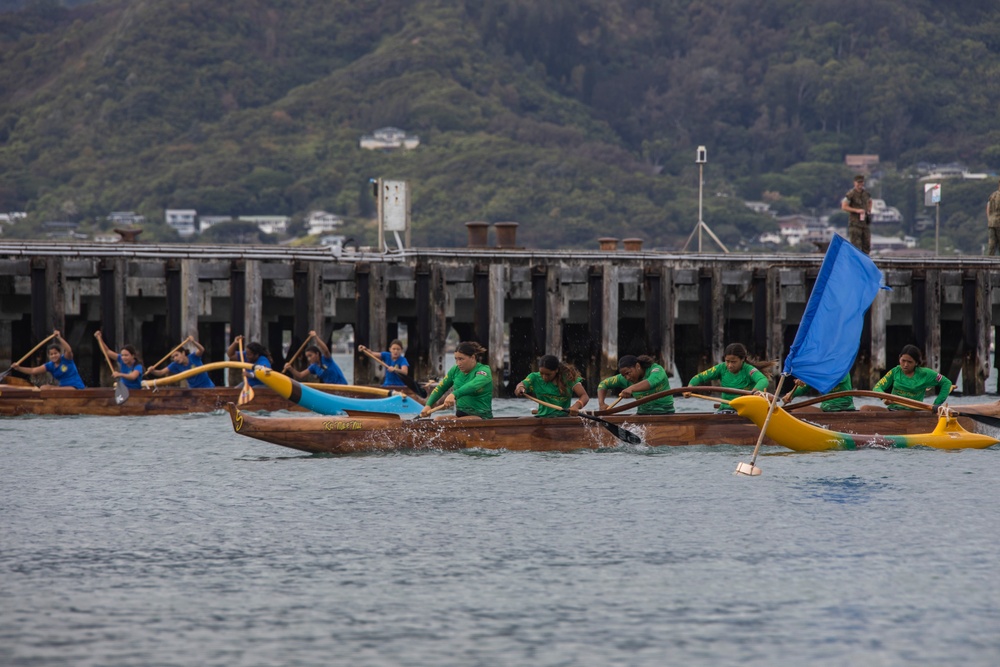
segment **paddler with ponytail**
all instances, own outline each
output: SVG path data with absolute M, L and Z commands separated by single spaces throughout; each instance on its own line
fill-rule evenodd
M 769 371 L 775 366 L 775 362 L 749 358 L 746 348 L 741 343 L 732 343 L 725 348 L 723 362 L 696 375 L 688 382 L 688 386 L 698 386 L 717 379 L 722 388 L 766 392 L 770 379 Z M 727 402 L 722 402 L 719 406 L 720 413 L 734 411 Z M 721 393 L 721 399 L 727 401 L 736 398 L 739 394 Z
M 456 406 L 456 417 L 475 416 L 484 419 L 492 419 L 493 379 L 491 369 L 486 365 L 479 362 L 479 357 L 487 351 L 479 343 L 469 341 L 459 343 L 454 354 L 455 364 L 428 397 L 420 416 L 425 417 L 429 415 L 433 406 L 450 388 L 454 390 L 443 398 L 445 407 Z
M 515 387 L 515 396 L 531 395 L 542 401 L 565 408 L 574 416 L 580 410 L 585 408 L 589 401 L 589 397 L 582 383 L 583 378 L 572 364 L 562 363 L 555 355 L 544 355 L 538 361 L 539 370 L 530 374 Z M 537 418 L 565 416 L 566 412 L 539 403 Z
M 633 397 L 638 399 L 648 395 L 669 389 L 669 378 L 664 368 L 648 355 L 623 355 L 619 361 L 619 374 L 603 379 L 598 386 L 598 395 L 599 409 L 603 410 L 608 408 L 605 400 L 609 391 L 617 391 L 620 397 L 628 398 Z M 675 412 L 673 396 L 665 396 L 638 406 L 637 414 L 671 414 Z

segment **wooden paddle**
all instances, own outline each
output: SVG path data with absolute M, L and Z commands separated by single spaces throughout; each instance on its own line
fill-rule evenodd
M 239 407 L 253 400 L 254 396 L 253 390 L 249 383 L 249 379 L 246 369 L 243 372 L 243 385 L 237 403 Z M 241 336 L 238 340 L 240 361 L 245 363 L 245 359 L 243 351 L 243 340 Z
M 720 393 L 727 393 L 739 395 L 749 395 L 754 392 L 750 391 L 706 385 L 704 386 L 686 386 L 665 390 L 648 395 L 627 404 L 612 408 L 597 411 L 592 414 L 603 416 L 621 413 L 644 404 L 664 397 L 701 391 Z
M 308 335 L 305 340 L 294 354 L 286 363 L 287 366 L 293 364 L 298 357 L 304 350 L 306 348 L 312 337 Z
M 419 416 L 415 420 L 429 419 L 430 415 L 447 407 L 442 399 L 442 402 L 435 406 L 430 409 L 427 415 Z
M 127 401 L 130 395 L 128 389 L 120 378 L 116 378 L 114 381 L 114 388 L 116 405 L 122 405 Z M 114 366 L 110 358 L 103 350 L 103 345 L 102 348 L 102 353 L 106 361 L 113 376 L 115 371 Z
M 426 398 L 427 394 L 425 390 L 419 386 L 417 382 L 407 374 L 397 373 L 396 374 L 404 384 L 422 398 Z M 378 362 L 389 372 L 395 372 L 388 369 L 393 368 L 384 362 L 381 357 L 362 345 L 358 345 L 358 349 L 367 356 Z
M 19 360 L 15 362 L 8 368 L 0 374 L 0 383 L 12 372 L 14 366 L 18 366 L 29 358 L 38 350 L 43 346 L 54 338 L 57 334 L 53 333 L 39 343 Z
M 575 416 L 594 421 L 600 424 L 619 439 L 630 444 L 642 444 L 642 438 L 636 434 L 619 426 L 598 417 L 579 410 Z M 543 406 L 564 412 L 572 416 L 570 409 L 546 402 L 528 394 L 524 394 L 525 397 Z
M 172 354 L 183 347 L 191 339 L 190 336 L 183 341 L 169 352 L 160 360 L 155 364 L 147 369 L 143 374 L 144 375 L 148 374 L 169 358 L 170 358 Z
M 763 424 L 760 429 L 760 433 L 749 464 L 741 462 L 739 462 L 734 474 L 750 476 L 758 476 L 762 473 L 760 469 L 754 465 L 767 429 L 768 424 L 779 398 L 781 387 L 786 375 L 782 374 L 779 377 L 775 391 L 770 400 L 768 411 Z

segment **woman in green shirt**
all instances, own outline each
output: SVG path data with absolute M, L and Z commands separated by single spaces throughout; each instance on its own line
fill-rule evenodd
M 732 343 L 725 348 L 723 362 L 694 376 L 688 383 L 689 386 L 697 386 L 716 380 L 725 388 L 753 391 L 766 391 L 770 380 L 768 373 L 774 362 L 749 359 L 747 349 L 741 343 Z M 721 393 L 722 401 L 717 410 L 727 412 L 733 410 L 726 401 L 736 398 L 739 394 Z
M 620 397 L 642 398 L 648 395 L 669 389 L 669 379 L 664 368 L 648 355 L 635 356 L 625 355 L 619 359 L 619 374 L 603 379 L 598 386 L 599 409 L 604 410 L 608 407 L 605 401 L 607 394 L 611 391 L 617 391 Z M 638 406 L 637 414 L 674 414 L 673 396 L 665 396 Z
M 820 410 L 824 412 L 853 411 L 856 409 L 853 400 L 850 396 L 846 396 L 825 400 L 820 403 Z M 791 399 L 805 394 L 810 388 L 806 383 L 796 379 L 792 390 L 785 394 L 782 398 L 783 403 L 788 403 Z M 853 389 L 849 372 L 829 393 L 834 393 L 850 391 Z M 809 407 L 805 407 L 801 411 L 811 411 L 816 409 Z
M 542 401 L 568 409 L 570 414 L 575 414 L 589 403 L 589 397 L 582 383 L 583 379 L 573 365 L 560 362 L 554 355 L 544 355 L 539 360 L 539 370 L 530 374 L 515 387 L 515 395 L 519 397 L 529 394 Z M 548 407 L 544 405 L 539 405 L 536 417 L 550 417 L 565 416 L 566 412 Z
M 905 345 L 900 352 L 899 365 L 888 372 L 874 387 L 872 391 L 887 393 L 919 401 L 924 401 L 926 389 L 938 388 L 938 394 L 933 404 L 937 407 L 946 401 L 953 387 L 952 383 L 948 378 L 933 370 L 922 366 L 922 354 L 915 345 Z M 889 410 L 911 410 L 915 409 L 892 403 L 891 399 L 885 399 Z
M 456 406 L 456 417 L 474 416 L 484 419 L 492 419 L 493 379 L 491 369 L 486 365 L 479 362 L 479 357 L 487 351 L 478 342 L 460 342 L 454 354 L 455 364 L 428 397 L 420 416 L 425 417 L 429 415 L 433 406 L 450 388 L 454 390 L 444 398 L 444 407 Z

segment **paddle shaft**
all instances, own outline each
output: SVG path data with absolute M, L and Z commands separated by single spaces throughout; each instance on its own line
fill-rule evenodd
M 113 385 L 115 392 L 116 403 L 119 405 L 123 404 L 129 397 L 129 393 L 128 389 L 120 378 L 114 378 L 115 369 L 110 357 L 106 354 L 102 345 L 102 353 L 106 361 L 111 372 L 114 384 Z
M 408 373 L 395 373 L 405 385 L 419 396 L 425 398 L 427 394 Z M 362 353 L 376 361 L 384 367 L 389 372 L 394 372 L 390 366 L 382 360 L 380 356 L 365 347 L 360 348 Z
M 294 354 L 286 363 L 289 364 L 293 364 L 301 353 L 305 350 L 312 337 L 308 335 L 307 337 Z
M 638 444 L 642 442 L 641 437 L 632 432 L 593 415 L 578 411 L 575 416 L 594 421 L 602 425 L 619 439 L 631 444 Z M 523 395 L 540 405 L 564 412 L 572 416 L 570 409 L 546 402 L 528 394 Z
M 772 415 L 780 394 L 780 390 L 785 377 L 785 375 L 780 375 L 778 381 L 775 392 L 769 404 L 769 408 L 763 425 L 751 458 L 750 467 L 753 468 L 765 435 L 767 427 Z
M 187 340 L 186 338 L 185 340 L 174 348 L 169 352 L 160 360 L 155 364 L 147 369 L 144 374 L 144 375 L 149 373 L 156 368 L 165 361 L 175 352 L 183 347 L 186 344 Z
M 51 340 L 57 336 L 53 333 L 39 343 L 20 359 L 12 364 L 7 370 L 0 374 L 0 378 L 6 377 L 11 371 L 14 366 L 18 366 L 31 357 L 34 353 Z
M 695 392 L 702 391 L 721 393 L 727 393 L 739 395 L 749 395 L 753 393 L 752 391 L 706 385 L 707 386 L 686 386 L 665 390 L 648 395 L 622 406 L 614 407 L 598 411 L 594 414 L 605 416 L 617 414 L 663 397 Z
M 237 404 L 241 406 L 253 400 L 254 394 L 252 387 L 250 387 L 248 373 L 245 369 L 243 372 L 243 385 L 238 399 Z M 243 349 L 243 340 L 241 336 L 238 340 L 238 344 L 239 354 L 241 362 L 246 362 Z

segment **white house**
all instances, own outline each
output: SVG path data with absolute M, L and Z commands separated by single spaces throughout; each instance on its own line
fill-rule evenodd
M 228 222 L 232 221 L 232 216 L 218 215 L 220 216 L 199 216 L 199 232 L 203 233 L 208 229 L 217 224 L 224 222 Z
M 402 148 L 406 150 L 410 150 L 414 149 L 419 145 L 420 141 L 419 137 L 415 135 L 408 135 L 405 131 L 398 128 L 390 127 L 384 127 L 375 131 L 370 135 L 363 135 L 360 139 L 360 147 L 364 149 L 373 150 L 388 150 Z
M 106 218 L 114 225 L 138 225 L 145 222 L 145 217 L 132 211 L 116 211 L 109 214 Z
M 309 212 L 306 222 L 306 230 L 308 235 L 318 235 L 329 234 L 335 231 L 339 227 L 343 225 L 343 220 L 340 216 L 320 210 Z
M 166 209 L 165 214 L 165 220 L 167 224 L 175 229 L 181 237 L 188 237 L 193 236 L 196 232 L 196 227 L 197 211 L 193 209 Z
M 255 223 L 262 233 L 269 234 L 281 234 L 285 233 L 290 218 L 286 216 L 269 216 L 263 215 L 261 216 L 239 216 L 238 221 Z
M 790 246 L 794 246 L 805 239 L 809 232 L 810 223 L 816 220 L 810 216 L 798 215 L 791 215 L 777 218 L 777 222 L 779 227 L 781 236 Z
M 903 216 L 897 208 L 887 206 L 884 200 L 880 199 L 872 199 L 872 206 L 871 217 L 873 223 L 880 224 L 901 224 L 903 220 Z

